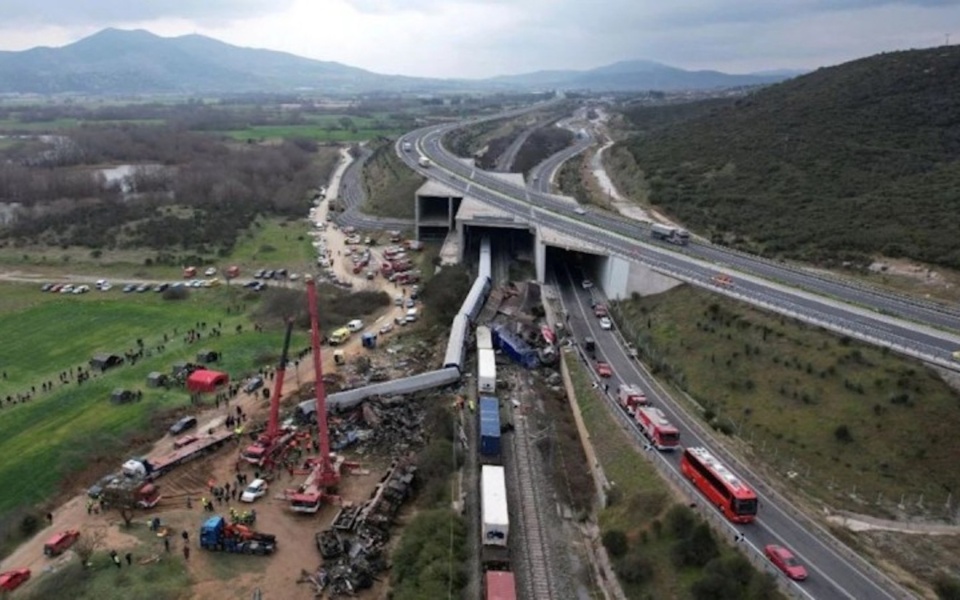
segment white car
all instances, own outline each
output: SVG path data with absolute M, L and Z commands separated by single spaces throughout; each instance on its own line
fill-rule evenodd
M 593 287 L 594 285 L 592 281 L 588 279 L 584 279 L 582 282 L 582 288 L 585 289 L 589 289 Z
M 607 317 L 603 317 L 599 319 L 599 325 L 602 330 L 612 330 L 612 321 Z
M 240 499 L 243 502 L 253 502 L 267 493 L 268 485 L 266 481 L 262 479 L 254 479 L 241 494 Z
M 204 271 L 204 275 L 207 277 L 211 277 L 217 274 L 217 269 L 214 267 L 209 267 Z
M 574 209 L 574 212 L 579 215 L 584 215 L 586 214 L 586 210 L 580 207 Z
M 394 324 L 392 323 L 387 323 L 380 328 L 379 333 L 382 334 L 386 334 L 391 332 L 394 328 Z

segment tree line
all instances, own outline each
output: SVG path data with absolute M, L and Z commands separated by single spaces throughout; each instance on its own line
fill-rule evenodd
M 145 247 L 159 250 L 173 247 L 204 253 L 212 251 L 229 252 L 241 231 L 261 215 L 302 217 L 309 190 L 327 177 L 335 162 L 334 154 L 319 162 L 315 145 L 286 142 L 275 145 L 243 145 L 174 127 L 125 124 L 117 126 L 87 126 L 63 132 L 66 142 L 0 166 L 0 201 L 21 204 L 17 218 L 0 231 L 0 237 L 18 244 L 51 244 L 102 249 Z M 113 163 L 151 164 L 157 167 L 135 169 L 126 193 L 90 167 Z

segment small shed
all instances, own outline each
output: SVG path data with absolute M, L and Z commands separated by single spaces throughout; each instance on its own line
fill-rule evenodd
M 130 390 L 118 388 L 111 393 L 110 401 L 115 404 L 123 404 L 131 402 L 137 399 L 137 392 Z
M 213 350 L 205 349 L 197 352 L 196 359 L 197 363 L 202 364 L 208 364 L 216 362 L 220 360 L 220 352 Z
M 362 347 L 371 349 L 376 348 L 377 338 L 377 334 L 369 332 L 362 335 Z
M 191 393 L 207 393 L 214 392 L 220 387 L 229 384 L 229 378 L 227 374 L 222 372 L 204 369 L 199 369 L 192 372 L 187 379 L 187 387 Z
M 160 372 L 155 372 L 148 374 L 146 381 L 148 387 L 155 388 L 164 387 L 167 383 L 169 379 L 168 375 Z
M 89 364 L 92 369 L 97 369 L 103 372 L 113 367 L 123 364 L 124 360 L 122 356 L 115 354 L 105 354 L 98 354 L 89 360 Z

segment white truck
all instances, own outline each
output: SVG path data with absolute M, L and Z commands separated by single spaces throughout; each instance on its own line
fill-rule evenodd
M 492 348 L 486 349 L 478 349 L 478 389 L 480 393 L 493 393 L 496 388 L 496 370 L 495 355 Z
M 481 526 L 482 545 L 507 547 L 509 536 L 509 519 L 504 471 L 503 466 L 493 465 L 483 465 L 481 469 L 481 513 L 482 517 Z
M 678 245 L 688 245 L 690 238 L 690 233 L 684 229 L 670 225 L 656 223 L 651 226 L 651 234 L 654 239 L 663 240 Z
M 431 162 L 430 159 L 425 156 L 421 155 L 419 158 L 418 164 L 422 167 L 426 168 L 431 166 Z

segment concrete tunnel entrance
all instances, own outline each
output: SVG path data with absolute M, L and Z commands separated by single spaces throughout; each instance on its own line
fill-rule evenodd
M 463 261 L 472 273 L 476 273 L 481 241 L 485 236 L 491 240 L 491 278 L 495 284 L 510 281 L 521 281 L 536 279 L 536 271 L 534 261 L 534 253 L 535 235 L 527 229 L 465 225 L 463 231 Z

